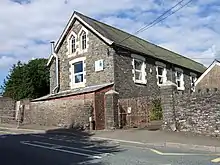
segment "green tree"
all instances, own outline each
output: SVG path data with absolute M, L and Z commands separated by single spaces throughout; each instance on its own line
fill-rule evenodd
M 47 59 L 39 58 L 41 59 L 37 59 L 31 60 L 27 63 L 21 63 L 20 60 L 17 64 L 13 65 L 9 72 L 9 73 L 4 82 L 2 86 L 3 94 L 3 96 L 10 97 L 16 100 L 18 100 L 28 98 L 32 99 L 40 97 L 45 95 L 49 93 L 49 70 L 46 66 Z

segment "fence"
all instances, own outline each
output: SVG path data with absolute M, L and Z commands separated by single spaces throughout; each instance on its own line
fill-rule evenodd
M 151 105 L 149 98 L 145 97 L 140 97 L 138 98 L 120 99 L 119 100 L 119 126 L 122 127 L 145 127 L 148 125 L 149 121 L 149 117 L 150 113 Z

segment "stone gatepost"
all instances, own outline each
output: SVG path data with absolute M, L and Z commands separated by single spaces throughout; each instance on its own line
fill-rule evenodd
M 118 128 L 118 105 L 119 93 L 113 90 L 111 90 L 105 93 L 105 129 L 114 129 Z
M 169 130 L 176 131 L 177 127 L 176 129 L 175 109 L 175 94 L 177 91 L 177 85 L 170 81 L 168 81 L 162 85 L 161 86 L 160 90 L 161 94 L 161 103 L 163 115 L 163 122 L 162 129 L 165 130 Z

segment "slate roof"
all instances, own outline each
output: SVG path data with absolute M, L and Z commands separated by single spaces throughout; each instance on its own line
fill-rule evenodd
M 113 27 L 101 22 L 77 12 L 74 13 L 79 16 L 79 17 L 93 28 L 102 35 L 112 41 L 115 45 L 135 51 L 143 54 L 148 55 L 153 57 L 170 63 L 175 65 L 184 67 L 197 72 L 202 73 L 205 71 L 206 67 L 203 65 L 190 59 L 178 54 L 161 47 L 144 40 L 140 38 L 123 31 L 114 27 Z M 124 39 L 128 37 L 128 36 L 130 37 L 122 42 L 120 42 Z
M 70 96 L 75 95 L 86 93 L 94 92 L 109 86 L 113 85 L 113 83 L 108 83 L 99 85 L 84 87 L 85 88 L 80 88 L 69 90 L 68 90 L 54 94 L 50 94 L 36 99 L 30 100 L 33 102 L 46 100 L 58 98 Z

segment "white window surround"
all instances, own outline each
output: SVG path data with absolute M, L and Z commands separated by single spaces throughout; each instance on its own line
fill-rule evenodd
M 71 89 L 83 87 L 85 87 L 86 80 L 85 78 L 86 72 L 85 70 L 86 66 L 86 62 L 85 64 L 86 57 L 79 57 L 81 58 L 77 58 L 69 62 L 70 66 L 70 70 L 69 68 L 70 74 L 70 85 Z M 82 71 L 75 73 L 74 72 L 74 64 L 80 63 L 78 62 L 82 62 L 82 68 L 83 66 Z M 78 75 L 82 75 L 83 77 L 82 76 L 83 81 L 78 83 L 76 83 L 76 79 L 74 78 Z
M 104 60 L 103 59 L 95 61 L 95 72 L 102 71 L 104 70 Z
M 101 38 L 107 43 L 110 45 L 112 45 L 112 43 L 114 42 L 109 39 L 105 37 L 97 31 L 91 26 L 82 19 L 81 18 L 76 12 L 74 12 L 71 17 L 71 18 L 68 23 L 64 30 L 64 31 L 58 40 L 56 45 L 55 46 L 55 52 L 59 51 L 58 50 L 58 49 L 62 43 L 62 41 L 64 38 L 68 30 L 72 25 L 72 24 L 76 19 L 83 23 L 86 27 L 87 27 L 94 33 Z
M 133 58 L 132 61 L 133 70 L 132 68 L 133 77 L 133 81 L 136 83 L 141 84 L 145 84 L 147 83 L 146 76 L 146 65 L 145 61 L 146 61 L 144 57 L 137 55 L 133 54 L 131 57 Z M 137 64 L 139 63 L 140 65 L 138 69 L 137 67 L 135 68 L 136 63 Z
M 175 73 L 177 88 L 179 90 L 185 90 L 184 83 L 184 78 L 183 71 L 177 70 Z
M 77 34 L 76 36 L 75 32 L 72 31 L 69 35 L 67 39 L 67 45 L 68 53 L 68 57 L 70 57 L 74 56 L 77 50 Z M 72 52 L 72 42 L 71 38 L 74 37 L 75 37 L 75 50 L 76 51 Z
M 86 41 L 87 43 L 87 36 L 85 31 L 82 31 L 80 38 L 81 42 L 81 48 L 82 50 L 86 49 L 87 45 Z
M 197 77 L 193 75 L 190 76 L 191 86 L 191 90 L 194 91 L 195 91 L 195 82 L 197 81 Z
M 156 70 L 157 76 L 156 74 L 157 78 L 157 82 L 158 86 L 159 86 L 166 82 L 167 80 L 167 71 L 165 67 L 161 66 L 156 66 Z
M 88 34 L 88 30 L 84 27 L 82 27 L 78 34 L 79 40 L 79 53 L 84 53 L 88 51 L 88 46 L 89 48 L 88 41 L 89 41 Z M 87 48 L 83 49 L 82 46 L 82 40 L 83 38 L 82 37 L 84 31 L 86 35 L 86 46 L 85 47 Z

